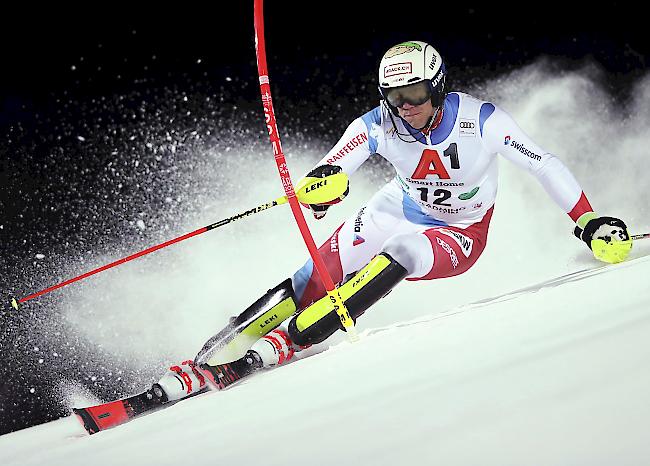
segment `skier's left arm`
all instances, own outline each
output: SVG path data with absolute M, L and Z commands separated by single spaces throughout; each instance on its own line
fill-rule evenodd
M 508 113 L 490 103 L 484 103 L 481 113 L 483 117 L 482 138 L 489 152 L 497 152 L 521 168 L 534 175 L 552 199 L 576 224 L 574 234 L 585 242 L 597 258 L 606 262 L 619 262 L 625 259 L 631 247 L 631 241 L 625 224 L 622 220 L 612 217 L 600 217 L 595 213 L 577 180 L 568 168 L 560 159 L 537 144 L 522 130 Z M 593 244 L 593 240 L 602 240 Z

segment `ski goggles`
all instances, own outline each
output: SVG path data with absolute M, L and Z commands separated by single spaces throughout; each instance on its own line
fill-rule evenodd
M 380 87 L 380 91 L 385 100 L 393 107 L 401 108 L 406 103 L 415 106 L 421 105 L 430 100 L 432 95 L 430 81 L 426 80 L 414 84 L 393 88 L 384 88 Z

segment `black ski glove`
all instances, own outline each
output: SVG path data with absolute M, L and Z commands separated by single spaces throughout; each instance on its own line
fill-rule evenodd
M 592 248 L 591 243 L 592 239 L 601 239 L 608 243 L 611 241 L 625 241 L 630 239 L 626 224 L 620 219 L 612 217 L 597 217 L 590 220 L 585 226 L 584 230 L 577 225 L 574 230 L 574 235 L 585 242 L 590 249 Z
M 600 260 L 609 263 L 614 263 L 621 262 L 627 258 L 632 246 L 632 242 L 626 225 L 622 220 L 612 217 L 596 217 L 588 221 L 583 229 L 576 225 L 574 231 L 574 235 L 585 242 L 592 251 L 595 257 Z

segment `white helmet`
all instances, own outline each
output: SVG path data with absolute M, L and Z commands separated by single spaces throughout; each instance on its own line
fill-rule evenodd
M 417 41 L 411 41 L 398 44 L 390 48 L 383 56 L 379 68 L 379 89 L 382 96 L 393 112 L 397 114 L 397 108 L 407 102 L 416 105 L 422 104 L 430 97 L 433 107 L 441 107 L 446 96 L 445 87 L 446 70 L 441 56 L 435 48 L 425 42 Z M 412 86 L 419 83 L 423 83 L 417 86 Z

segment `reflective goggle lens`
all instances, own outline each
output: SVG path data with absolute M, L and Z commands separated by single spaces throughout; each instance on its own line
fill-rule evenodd
M 431 94 L 428 82 L 424 81 L 411 85 L 389 89 L 384 89 L 383 92 L 384 96 L 390 105 L 394 107 L 401 107 L 406 103 L 416 106 L 424 103 L 431 98 Z

